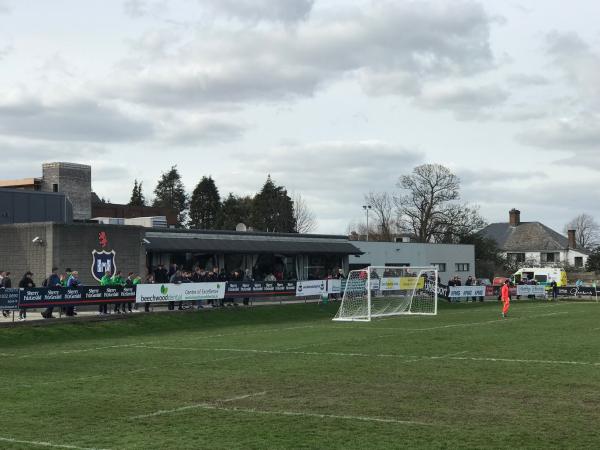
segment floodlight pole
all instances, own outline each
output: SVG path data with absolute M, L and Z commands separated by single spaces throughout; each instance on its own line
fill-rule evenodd
M 366 234 L 366 240 L 368 243 L 369 239 L 369 210 L 373 207 L 370 205 L 362 205 L 362 207 L 366 212 L 366 229 L 367 227 Z

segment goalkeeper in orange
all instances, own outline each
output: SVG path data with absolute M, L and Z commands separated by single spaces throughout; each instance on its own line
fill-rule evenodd
M 506 318 L 510 307 L 510 301 L 509 280 L 505 280 L 504 284 L 501 289 L 501 299 L 503 303 L 502 316 L 504 318 Z

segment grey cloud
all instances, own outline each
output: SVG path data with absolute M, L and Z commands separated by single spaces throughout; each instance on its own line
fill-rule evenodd
M 272 21 L 286 23 L 302 21 L 306 19 L 310 13 L 314 4 L 314 0 L 207 0 L 199 0 L 200 4 L 216 12 L 224 15 L 233 18 L 255 22 L 266 21 Z
M 7 14 L 11 12 L 11 8 L 8 3 L 4 0 L 0 0 L 0 14 Z
M 167 8 L 167 4 L 166 1 L 132 0 L 127 0 L 123 2 L 123 12 L 129 17 L 133 19 L 139 19 L 148 16 L 157 16 L 164 12 Z
M 585 113 L 570 118 L 549 120 L 535 127 L 533 127 L 517 135 L 517 139 L 526 144 L 545 149 L 554 150 L 597 151 L 600 146 L 600 116 L 592 113 Z
M 116 95 L 141 103 L 166 106 L 205 106 L 217 102 L 237 103 L 242 102 L 284 100 L 313 95 L 323 84 L 351 75 L 359 75 L 367 87 L 379 86 L 379 93 L 404 93 L 408 86 L 414 91 L 424 81 L 453 76 L 468 76 L 492 68 L 494 63 L 489 41 L 490 19 L 480 5 L 470 2 L 434 5 L 430 3 L 378 2 L 370 9 L 358 12 L 341 11 L 337 18 L 319 17 L 301 23 L 292 31 L 276 28 L 256 28 L 236 30 L 202 30 L 201 37 L 189 39 L 170 54 L 154 60 L 136 70 L 121 72 L 122 87 Z M 115 91 L 113 85 L 105 91 Z
M 551 82 L 547 78 L 541 75 L 533 74 L 525 74 L 519 73 L 517 74 L 513 74 L 507 77 L 508 83 L 516 87 L 525 87 L 546 86 Z
M 133 141 L 148 138 L 153 135 L 153 126 L 148 122 L 131 118 L 114 108 L 102 105 L 96 102 L 87 100 L 76 100 L 68 102 L 49 104 L 30 97 L 7 102 L 0 102 L 0 134 L 11 136 L 58 141 L 78 141 L 101 142 Z
M 205 117 L 186 121 L 174 120 L 163 133 L 162 139 L 170 144 L 183 145 L 190 145 L 206 143 L 212 143 L 216 144 L 220 143 L 229 142 L 241 139 L 247 127 L 240 124 L 235 121 L 217 118 Z
M 419 106 L 430 109 L 445 109 L 454 111 L 459 119 L 483 118 L 486 111 L 503 103 L 509 98 L 509 93 L 505 90 L 497 86 L 492 85 L 482 86 L 457 85 L 449 84 L 450 85 L 439 84 L 425 88 L 415 100 Z

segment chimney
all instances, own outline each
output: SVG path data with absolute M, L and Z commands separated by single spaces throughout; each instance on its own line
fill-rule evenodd
M 509 220 L 510 226 L 516 227 L 516 226 L 520 225 L 520 211 L 516 209 L 513 208 L 513 209 L 509 211 Z
M 567 232 L 568 236 L 569 248 L 575 249 L 576 247 L 577 249 L 576 236 L 576 230 L 568 230 Z

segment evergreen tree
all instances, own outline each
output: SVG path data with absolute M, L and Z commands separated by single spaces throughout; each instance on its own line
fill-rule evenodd
M 239 197 L 229 193 L 228 197 L 222 202 L 218 217 L 218 228 L 225 230 L 235 230 L 238 223 L 243 223 L 248 225 L 251 216 L 253 199 L 249 196 Z
M 293 233 L 296 229 L 296 221 L 294 215 L 294 207 L 292 199 L 288 196 L 287 191 L 281 186 L 276 186 L 269 175 L 262 189 L 254 198 L 251 219 L 251 224 L 256 230 L 274 232 L 284 232 Z
M 170 208 L 177 212 L 177 226 L 182 228 L 185 221 L 186 211 L 188 204 L 188 198 L 176 166 L 172 166 L 168 172 L 162 174 L 160 179 L 154 191 L 155 197 L 153 204 L 156 207 L 165 207 Z
M 137 179 L 135 179 L 133 188 L 129 204 L 131 206 L 146 206 L 146 201 L 142 191 L 142 182 L 138 183 Z
M 210 230 L 211 229 L 216 229 L 219 212 L 221 208 L 221 203 L 219 193 L 213 179 L 210 177 L 203 177 L 194 190 L 191 198 L 189 215 L 190 219 L 188 224 L 190 228 Z

